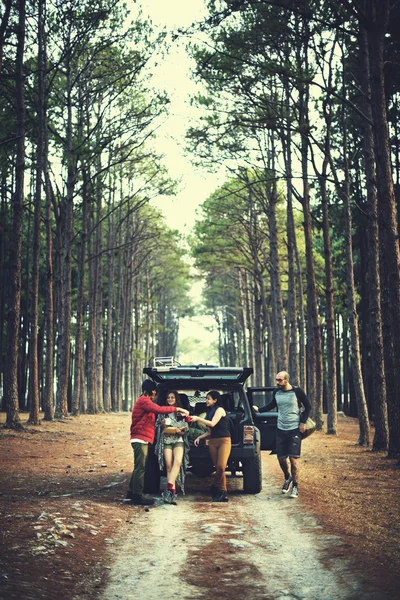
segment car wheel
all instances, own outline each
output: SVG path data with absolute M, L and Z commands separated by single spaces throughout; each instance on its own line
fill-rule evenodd
M 262 489 L 262 482 L 261 459 L 261 455 L 259 454 L 254 457 L 242 461 L 243 481 L 243 489 L 245 493 L 255 494 L 259 493 Z

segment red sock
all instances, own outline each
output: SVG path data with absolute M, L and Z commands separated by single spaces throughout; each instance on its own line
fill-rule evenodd
M 173 485 L 174 484 L 168 483 L 167 486 L 168 489 L 174 491 L 175 491 L 175 489 Z

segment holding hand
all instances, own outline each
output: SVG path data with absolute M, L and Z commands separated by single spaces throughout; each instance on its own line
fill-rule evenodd
M 183 416 L 187 416 L 189 415 L 189 411 L 183 408 L 179 407 L 177 407 L 177 412 L 183 415 Z
M 191 422 L 195 423 L 196 422 L 198 421 L 198 416 L 194 415 L 192 415 L 191 418 Z

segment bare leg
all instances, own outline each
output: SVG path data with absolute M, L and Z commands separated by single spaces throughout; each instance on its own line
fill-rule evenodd
M 170 448 L 164 448 L 164 460 L 167 472 L 167 479 L 169 482 L 169 477 L 173 464 L 173 456 L 172 449 Z
M 183 458 L 184 450 L 184 446 L 176 446 L 173 450 L 172 466 L 170 470 L 167 475 L 167 483 L 172 484 L 175 489 L 175 483 L 179 473 L 181 466 Z

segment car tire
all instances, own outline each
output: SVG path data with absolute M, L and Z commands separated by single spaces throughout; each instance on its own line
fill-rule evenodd
M 262 482 L 261 459 L 261 455 L 259 454 L 254 457 L 246 459 L 242 461 L 243 483 L 243 489 L 245 493 L 254 494 L 260 493 L 262 489 Z
M 144 481 L 144 492 L 148 494 L 159 494 L 160 490 L 160 479 L 161 475 L 159 467 L 158 460 L 154 453 L 149 455 L 146 463 L 146 467 Z

